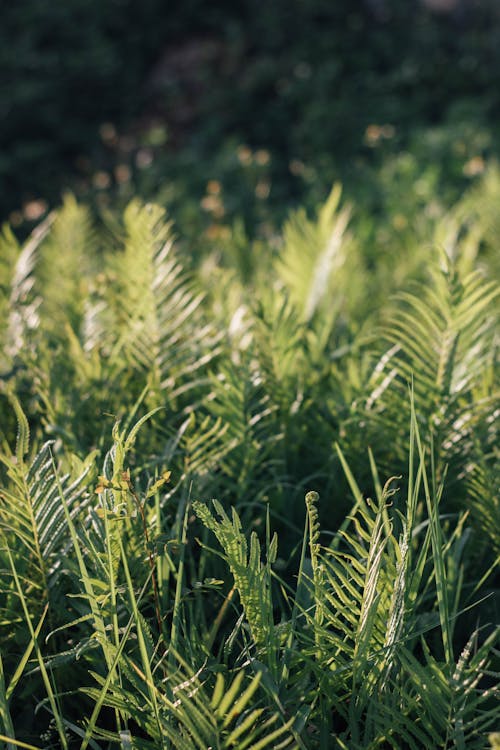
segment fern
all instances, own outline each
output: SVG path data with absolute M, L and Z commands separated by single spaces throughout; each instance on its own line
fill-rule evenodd
M 64 319 L 66 326 L 77 332 L 80 327 L 94 259 L 92 251 L 97 242 L 97 237 L 91 222 L 89 209 L 78 204 L 74 196 L 66 195 L 62 207 L 55 215 L 43 246 L 37 273 L 37 281 L 43 296 L 40 311 L 40 318 L 46 333 L 53 342 L 64 338 L 64 329 L 53 323 Z
M 11 360 L 21 354 L 26 355 L 30 348 L 32 335 L 39 325 L 39 308 L 41 299 L 35 287 L 35 270 L 38 260 L 40 246 L 48 233 L 54 216 L 50 216 L 35 229 L 17 257 L 11 277 L 10 287 L 8 293 L 6 332 L 4 343 L 6 353 Z M 13 246 L 17 251 L 16 243 L 12 236 L 7 232 L 6 239 L 7 252 L 12 253 Z
M 442 255 L 414 241 L 409 251 L 396 249 L 393 232 L 343 208 L 338 186 L 313 221 L 299 211 L 286 226 L 282 246 L 246 245 L 241 235 L 231 261 L 229 247 L 211 245 L 207 253 L 184 257 L 162 208 L 134 201 L 104 232 L 72 198 L 21 247 L 7 231 L 0 242 L 0 313 L 4 326 L 0 384 L 9 398 L 2 399 L 0 546 L 1 585 L 0 740 L 8 745 L 153 748 L 299 748 L 303 750 L 390 748 L 483 748 L 496 723 L 495 575 L 499 551 L 497 486 L 497 285 L 483 276 L 494 268 L 494 205 L 498 179 L 492 174 L 438 223 L 423 216 L 416 231 L 445 247 Z M 218 498 L 211 507 L 190 500 L 193 495 Z M 396 287 L 404 290 L 392 301 L 385 299 Z
M 255 703 L 254 696 L 261 680 L 261 673 L 257 673 L 244 688 L 245 672 L 239 671 L 227 688 L 222 674 L 218 673 L 216 682 L 211 698 L 207 696 L 205 690 L 200 690 L 199 679 L 187 679 L 177 687 L 172 713 L 177 722 L 179 729 L 170 731 L 167 724 L 167 734 L 175 747 L 188 749 L 194 746 L 202 750 L 208 747 L 233 748 L 260 750 L 266 748 L 296 747 L 290 729 L 294 719 L 279 725 L 279 713 L 266 714 L 265 708 L 254 708 Z
M 495 386 L 491 381 L 490 372 L 496 357 L 496 342 L 495 331 L 499 290 L 495 282 L 485 282 L 477 271 L 463 277 L 449 264 L 444 270 L 434 270 L 430 285 L 419 286 L 414 293 L 402 293 L 399 297 L 400 307 L 384 334 L 389 347 L 378 362 L 368 386 L 371 392 L 366 402 L 367 416 L 378 428 L 385 423 L 390 434 L 401 428 L 408 384 L 413 381 L 417 408 L 432 437 L 441 473 L 445 462 L 456 456 L 465 465 L 465 454 L 474 454 L 474 441 L 486 437 L 484 426 L 496 399 Z
M 405 516 L 398 511 L 390 517 L 388 500 L 395 495 L 389 484 L 379 490 L 377 503 L 364 499 L 344 459 L 341 455 L 355 499 L 353 511 L 330 546 L 324 549 L 318 545 L 319 531 L 315 494 L 310 492 L 306 500 L 309 518 L 312 577 L 309 584 L 315 606 L 302 611 L 314 638 L 314 646 L 306 632 L 298 635 L 309 658 L 305 662 L 320 686 L 318 702 L 325 726 L 320 732 L 321 737 L 331 736 L 334 726 L 348 725 L 338 733 L 338 747 L 368 748 L 383 742 L 394 748 L 447 747 L 453 737 L 454 746 L 469 746 L 475 732 L 466 728 L 481 706 L 481 718 L 476 723 L 482 734 L 494 725 L 494 711 L 489 705 L 492 694 L 488 688 L 475 689 L 482 681 L 495 638 L 494 633 L 482 643 L 474 666 L 468 664 L 478 634 L 473 635 L 456 664 L 452 658 L 450 620 L 457 615 L 450 604 L 460 593 L 460 567 L 452 541 L 443 538 L 436 510 L 438 498 L 429 500 L 430 522 L 416 549 L 418 499 L 424 489 L 426 495 L 431 484 L 426 471 L 417 422 L 413 415 L 410 448 L 409 482 Z M 438 619 L 429 620 L 427 614 L 431 605 L 427 576 L 430 568 L 441 618 L 440 622 L 441 646 L 436 649 L 445 655 L 444 661 L 434 656 L 423 635 L 437 625 Z M 419 637 L 425 654 L 424 664 L 414 655 Z M 457 540 L 462 539 L 462 528 L 458 526 Z M 428 687 L 431 674 L 435 689 Z M 394 533 L 395 524 L 400 529 L 398 537 Z
M 0 491 L 2 506 L 0 510 L 0 522 L 3 535 L 11 539 L 17 554 L 23 561 L 22 573 L 26 585 L 39 592 L 40 603 L 46 602 L 57 587 L 64 565 L 70 541 L 60 494 L 61 488 L 72 519 L 83 516 L 90 497 L 86 491 L 86 478 L 89 472 L 89 463 L 82 466 L 77 477 L 65 472 L 58 481 L 54 475 L 52 450 L 55 441 L 48 441 L 40 449 L 29 464 L 25 463 L 25 455 L 28 449 L 28 433 L 26 419 L 17 401 L 14 401 L 19 421 L 19 439 L 15 458 L 2 453 L 0 459 L 7 471 L 8 481 Z
M 220 418 L 214 419 L 207 416 L 198 425 L 193 411 L 184 426 L 180 443 L 184 454 L 184 468 L 186 475 L 200 479 L 220 465 L 224 457 L 232 448 L 231 442 L 226 440 L 229 424 L 224 424 Z
M 345 207 L 339 210 L 341 187 L 337 184 L 333 189 L 328 199 L 320 210 L 317 221 L 307 221 L 302 211 L 289 221 L 284 230 L 284 247 L 277 262 L 277 271 L 289 290 L 291 299 L 304 321 L 310 321 L 331 291 L 332 277 L 346 261 L 347 243 L 346 230 L 351 210 Z
M 123 257 L 117 256 L 114 263 L 117 282 L 115 317 L 119 335 L 111 355 L 116 361 L 121 357 L 138 368 L 150 369 L 154 367 L 161 388 L 174 386 L 209 362 L 217 354 L 217 338 L 200 313 L 203 295 L 195 290 L 193 284 L 175 256 L 171 227 L 164 219 L 164 211 L 155 205 L 142 206 L 138 201 L 129 205 L 124 215 L 126 237 Z
M 105 700 L 106 704 L 116 708 L 134 720 L 151 740 L 142 740 L 129 731 L 125 732 L 131 745 L 143 748 L 170 747 L 180 750 L 195 748 L 202 750 L 211 747 L 256 750 L 267 748 L 296 747 L 291 730 L 293 719 L 285 723 L 279 722 L 279 713 L 266 710 L 265 706 L 255 707 L 257 694 L 261 681 L 262 673 L 258 672 L 249 680 L 244 670 L 238 671 L 228 685 L 219 671 L 212 691 L 207 688 L 209 673 L 202 668 L 197 671 L 190 670 L 184 662 L 165 681 L 168 692 L 161 686 L 154 687 L 159 707 L 159 726 L 152 718 L 152 707 L 148 697 L 148 683 L 141 671 L 129 659 L 126 671 L 128 686 L 121 688 L 113 685 Z M 112 733 L 96 729 L 96 736 L 111 740 L 117 739 Z M 85 692 L 95 698 L 99 698 L 99 690 L 86 688 Z
M 219 465 L 223 472 L 224 484 L 218 490 L 224 492 L 228 486 L 241 500 L 252 496 L 252 489 L 256 477 L 272 476 L 280 475 L 279 450 L 283 436 L 277 423 L 277 407 L 272 403 L 257 364 L 250 361 L 248 356 L 244 356 L 243 361 L 239 366 L 229 364 L 220 368 L 219 376 L 211 378 L 211 399 L 207 406 L 209 413 L 219 420 L 224 431 L 225 450 Z
M 20 253 L 19 243 L 8 225 L 4 225 L 1 230 L 0 241 L 0 317 L 2 324 L 2 330 L 6 332 L 9 315 L 9 308 L 10 298 L 12 293 L 11 284 L 16 261 Z M 3 334 L 2 339 L 2 343 L 5 347 L 6 342 Z M 2 371 L 4 370 L 7 363 L 2 362 Z
M 485 265 L 490 270 L 492 278 L 498 278 L 500 270 L 497 248 L 498 235 L 500 228 L 497 208 L 500 195 L 500 171 L 497 164 L 491 164 L 487 169 L 482 177 L 463 197 L 454 210 L 457 222 L 466 227 L 477 236 L 480 244 L 477 254 L 477 259 L 481 265 Z M 469 252 L 468 257 L 472 256 L 471 261 L 476 259 L 473 254 Z
M 217 500 L 212 500 L 215 510 L 219 518 L 215 518 L 209 509 L 200 502 L 193 502 L 193 509 L 204 525 L 214 533 L 222 547 L 234 580 L 234 585 L 239 594 L 253 640 L 257 646 L 261 648 L 274 642 L 273 609 L 270 584 L 270 566 L 276 560 L 277 546 L 277 536 L 273 537 L 267 552 L 267 562 L 264 566 L 261 560 L 260 544 L 256 533 L 252 532 L 249 545 L 242 531 L 240 519 L 233 507 L 231 520 Z
M 99 239 L 88 219 L 87 213 L 68 198 L 45 239 L 37 284 L 40 291 L 39 316 L 36 323 L 49 338 L 38 337 L 36 391 L 43 408 L 43 419 L 55 433 L 79 436 L 86 447 L 92 424 L 104 410 L 119 414 L 133 404 L 146 384 L 150 387 L 150 406 L 157 405 L 161 393 L 167 391 L 172 405 L 193 406 L 188 393 L 194 391 L 196 400 L 207 387 L 206 369 L 220 351 L 220 336 L 201 308 L 204 298 L 193 276 L 185 272 L 174 246 L 171 224 L 167 222 L 162 209 L 134 201 L 124 212 L 124 227 L 111 252 L 98 257 L 90 252 Z M 56 285 L 59 276 L 70 281 Z M 84 264 L 81 260 L 82 255 L 89 259 Z M 54 326 L 53 320 L 64 321 Z M 83 265 L 89 271 L 82 274 Z
M 500 498 L 498 480 L 500 473 L 500 458 L 496 455 L 491 462 L 484 460 L 477 464 L 471 472 L 467 479 L 468 497 L 468 503 L 472 509 L 472 514 L 478 525 L 489 541 L 488 550 L 492 550 L 497 557 L 500 555 L 500 536 L 498 532 L 500 525 Z

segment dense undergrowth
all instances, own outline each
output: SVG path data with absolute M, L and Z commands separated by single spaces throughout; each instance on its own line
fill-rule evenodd
M 286 223 L 279 243 L 244 243 L 238 236 L 187 258 L 160 206 L 131 202 L 121 218 L 93 224 L 86 209 L 70 198 L 38 227 L 22 248 L 7 227 L 1 239 L 2 289 L 0 556 L 1 578 L 0 742 L 7 748 L 287 748 L 486 748 L 497 725 L 496 574 L 500 551 L 498 483 L 498 221 L 496 209 L 500 180 L 494 171 L 442 217 L 420 216 L 425 232 L 406 236 L 406 247 L 366 244 L 377 232 L 364 232 L 337 185 L 314 219 L 298 211 Z

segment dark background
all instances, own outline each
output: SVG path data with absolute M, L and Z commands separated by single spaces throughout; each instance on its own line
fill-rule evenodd
M 500 5 L 493 0 L 448 0 L 440 11 L 416 0 L 274 0 L 270 3 L 138 0 L 27 0 L 2 5 L 0 27 L 0 216 L 22 229 L 60 201 L 62 190 L 69 188 L 102 206 L 138 193 L 178 209 L 180 223 L 188 226 L 194 210 L 186 206 L 195 195 L 197 208 L 208 180 L 216 180 L 226 190 L 225 219 L 241 216 L 248 232 L 272 216 L 279 220 L 292 204 L 322 200 L 333 180 L 340 179 L 359 201 L 367 200 L 376 211 L 382 166 L 388 158 L 410 153 L 414 161 L 408 179 L 413 180 L 431 164 L 436 173 L 434 186 L 454 198 L 482 169 L 483 161 L 494 158 L 498 150 L 500 103 Z M 253 197 L 260 183 L 260 202 Z

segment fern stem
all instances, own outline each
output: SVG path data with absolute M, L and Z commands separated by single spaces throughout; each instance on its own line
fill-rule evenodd
M 157 579 L 157 573 L 155 561 L 151 547 L 150 539 L 144 509 L 144 505 L 140 500 L 135 491 L 132 484 L 129 482 L 129 491 L 133 498 L 141 518 L 144 536 L 144 540 L 147 552 L 152 582 L 155 613 L 160 637 L 163 637 L 163 626 L 160 605 L 160 600 Z
M 185 549 L 187 537 L 187 530 L 188 514 L 190 503 L 190 498 L 188 497 L 185 504 L 180 540 L 180 557 L 177 572 L 177 579 L 175 595 L 171 630 L 169 648 L 169 665 L 173 666 L 177 649 L 179 633 L 181 609 L 180 607 L 182 594 L 182 589 L 184 574 Z

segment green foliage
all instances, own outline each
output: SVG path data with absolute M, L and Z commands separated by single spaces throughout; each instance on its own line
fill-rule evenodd
M 345 207 L 338 211 L 341 194 L 340 185 L 336 185 L 332 191 L 329 198 L 319 213 L 317 221 L 308 221 L 304 213 L 296 215 L 285 228 L 283 249 L 278 259 L 278 273 L 289 291 L 290 297 L 299 312 L 301 319 L 308 323 L 325 300 L 332 306 L 332 275 L 337 274 L 346 261 L 346 256 L 349 251 L 344 237 L 349 217 L 349 209 Z M 337 289 L 341 286 L 335 278 Z
M 270 714 L 264 706 L 253 709 L 251 702 L 261 682 L 261 673 L 257 673 L 250 681 L 245 681 L 245 670 L 239 671 L 227 686 L 222 674 L 218 673 L 215 685 L 211 693 L 207 691 L 202 671 L 185 673 L 179 669 L 172 677 L 169 683 L 172 694 L 172 699 L 163 692 L 158 692 L 160 708 L 159 721 L 156 731 L 143 706 L 138 706 L 136 697 L 142 687 L 141 680 L 136 677 L 132 681 L 133 692 L 120 691 L 119 696 L 111 698 L 109 702 L 126 711 L 135 704 L 138 710 L 137 719 L 140 726 L 154 738 L 154 744 L 136 739 L 128 732 L 122 732 L 133 745 L 141 748 L 170 746 L 182 750 L 195 747 L 203 750 L 208 747 L 235 748 L 260 750 L 264 748 L 295 747 L 290 730 L 293 718 L 286 724 L 278 724 L 278 713 Z M 111 734 L 102 732 L 103 738 L 112 739 Z M 97 691 L 89 691 L 92 695 Z
M 433 436 L 438 464 L 449 460 L 454 453 L 459 452 L 461 462 L 466 451 L 472 451 L 471 430 L 475 421 L 485 425 L 496 400 L 495 385 L 491 375 L 497 358 L 496 332 L 497 328 L 499 288 L 495 282 L 486 282 L 479 271 L 461 275 L 445 255 L 442 268 L 436 269 L 425 285 L 420 283 L 414 291 L 398 294 L 398 308 L 389 324 L 381 332 L 389 347 L 378 362 L 371 380 L 373 390 L 366 404 L 368 411 L 377 411 L 393 425 L 397 423 L 399 407 L 393 411 L 391 407 L 392 396 L 398 387 L 404 393 L 412 381 L 420 414 Z M 495 438 L 487 430 L 483 438 L 489 442 Z
M 286 223 L 280 248 L 246 243 L 236 229 L 234 254 L 206 248 L 195 257 L 187 256 L 162 208 L 133 201 L 119 218 L 109 215 L 105 226 L 94 226 L 87 211 L 71 197 L 21 247 L 6 229 L 0 242 L 1 282 L 0 443 L 0 741 L 10 747 L 127 748 L 299 748 L 303 750 L 390 748 L 484 748 L 495 725 L 498 688 L 496 573 L 500 552 L 497 484 L 498 456 L 497 290 L 491 211 L 498 178 L 494 173 L 439 221 L 430 220 L 425 231 L 442 247 L 436 250 L 415 237 L 410 251 L 372 266 L 372 249 L 356 231 L 356 206 L 344 207 L 338 185 L 314 218 L 299 211 Z
M 260 546 L 256 532 L 251 534 L 249 547 L 243 533 L 240 518 L 233 507 L 231 521 L 220 503 L 214 499 L 213 504 L 220 519 L 215 519 L 209 509 L 201 503 L 194 503 L 193 508 L 206 527 L 214 533 L 222 547 L 234 580 L 234 586 L 239 595 L 246 619 L 250 627 L 251 638 L 258 647 L 272 647 L 274 638 L 272 618 L 273 610 L 270 591 L 271 575 L 271 566 L 277 556 L 277 539 L 276 534 L 268 545 L 266 566 L 262 564 Z

